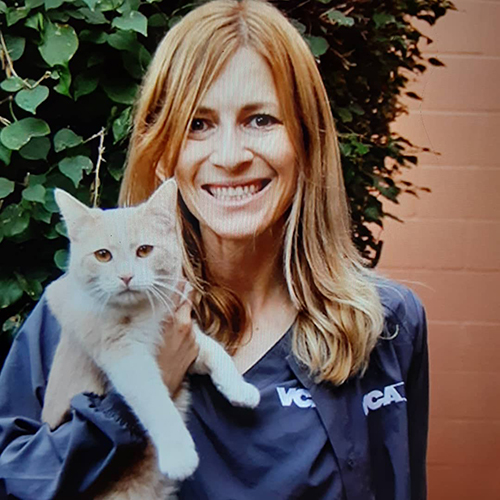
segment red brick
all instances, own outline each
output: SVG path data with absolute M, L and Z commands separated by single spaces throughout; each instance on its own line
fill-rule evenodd
M 493 138 L 497 136 L 500 129 L 500 114 L 483 114 L 456 112 L 451 112 L 411 111 L 409 115 L 402 115 L 392 124 L 391 129 L 409 140 L 417 146 L 427 147 L 441 154 L 423 153 L 419 154 L 420 165 L 459 166 L 479 166 L 500 167 L 500 155 L 498 155 L 498 144 Z
M 439 465 L 429 465 L 428 470 L 428 500 L 498 500 L 500 489 L 500 476 L 497 462 L 489 464 L 485 464 L 480 467 L 477 466 L 465 465 L 443 466 Z
M 393 268 L 459 269 L 465 266 L 465 248 L 460 242 L 465 230 L 465 222 L 454 220 L 440 220 L 420 219 L 418 220 L 408 220 L 403 224 L 396 221 L 389 221 L 384 224 L 384 230 L 381 235 L 384 245 L 380 265 L 384 267 Z
M 430 429 L 428 462 L 430 466 L 443 465 L 455 467 L 460 466 L 490 467 L 494 464 L 498 464 L 498 458 L 500 454 L 500 422 L 487 420 L 479 421 L 458 421 L 447 419 L 432 419 Z
M 387 269 L 381 268 L 380 272 L 387 276 L 403 282 L 416 291 L 425 304 L 429 320 L 443 321 L 484 323 L 500 323 L 500 309 L 499 305 L 500 289 L 500 272 L 490 272 L 414 270 L 405 270 Z
M 409 85 L 407 90 L 414 92 L 421 97 L 421 101 L 405 98 L 404 103 L 413 110 L 450 111 L 455 113 L 461 111 L 486 112 L 500 108 L 500 92 L 498 92 L 498 82 L 500 78 L 500 58 L 493 56 L 435 54 L 444 63 L 445 67 L 430 66 L 428 70 Z
M 500 22 L 500 4 L 497 0 L 492 2 L 478 1 L 454 0 L 455 5 L 459 11 L 450 11 L 433 26 L 423 21 L 416 21 L 412 23 L 416 29 L 433 39 L 433 44 L 427 44 L 423 39 L 419 45 L 420 50 L 426 53 L 438 54 L 451 53 L 500 55 L 500 46 L 494 41 L 498 40 L 498 26 Z
M 496 418 L 500 415 L 500 397 L 498 399 L 500 383 L 500 372 L 492 373 L 473 371 L 475 372 L 439 372 L 435 362 L 431 377 L 431 408 L 430 413 L 433 420 L 439 419 L 454 420 L 460 419 L 465 420 L 475 419 L 487 422 Z M 500 419 L 498 423 L 500 433 Z
M 455 323 L 449 324 L 430 321 L 429 326 L 429 350 L 432 373 L 436 372 L 436 383 L 439 383 L 439 372 L 491 372 L 500 373 L 500 366 L 498 362 L 498 353 L 500 353 L 500 325 L 496 324 L 488 325 Z
M 485 269 L 500 270 L 500 222 L 478 221 L 469 221 L 467 225 L 464 242 L 466 267 L 470 269 L 487 270 Z

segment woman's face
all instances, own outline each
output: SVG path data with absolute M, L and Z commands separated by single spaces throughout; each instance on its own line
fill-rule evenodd
M 199 220 L 203 238 L 210 233 L 224 239 L 243 239 L 259 235 L 276 225 L 290 205 L 296 188 L 297 176 L 296 155 L 286 129 L 271 70 L 263 58 L 251 49 L 240 49 L 229 61 L 217 80 L 212 84 L 198 108 L 189 130 L 187 139 L 176 166 L 175 175 L 181 194 L 189 210 Z

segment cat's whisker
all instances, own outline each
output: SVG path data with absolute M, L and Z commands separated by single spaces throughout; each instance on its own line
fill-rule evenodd
M 156 315 L 156 309 L 154 304 L 154 300 L 151 298 L 150 294 L 150 290 L 146 289 L 145 288 L 145 293 L 148 300 L 150 304 L 152 311 L 153 315 Z
M 173 314 L 173 311 L 169 304 L 167 303 L 165 299 L 158 290 L 154 288 L 154 284 L 152 289 L 150 289 L 151 293 L 156 297 L 158 301 L 162 303 L 167 310 L 170 316 Z
M 183 300 L 187 300 L 190 298 L 189 297 L 186 293 L 182 292 L 177 289 L 173 287 L 168 285 L 169 284 L 160 283 L 156 280 L 154 281 L 155 285 L 157 285 L 169 291 L 177 294 L 180 295 Z

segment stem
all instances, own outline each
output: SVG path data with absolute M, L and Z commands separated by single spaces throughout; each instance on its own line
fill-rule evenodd
M 92 194 L 92 198 L 93 208 L 97 207 L 98 195 L 100 184 L 100 167 L 102 162 L 104 161 L 103 156 L 105 150 L 104 145 L 105 128 L 103 127 L 100 132 L 85 141 L 86 142 L 98 136 L 100 137 L 100 140 L 98 150 L 98 157 L 95 172 L 94 189 Z

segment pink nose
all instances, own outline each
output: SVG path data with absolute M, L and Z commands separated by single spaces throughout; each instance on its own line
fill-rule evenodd
M 128 286 L 133 276 L 129 275 L 127 276 L 121 276 L 120 279 Z

